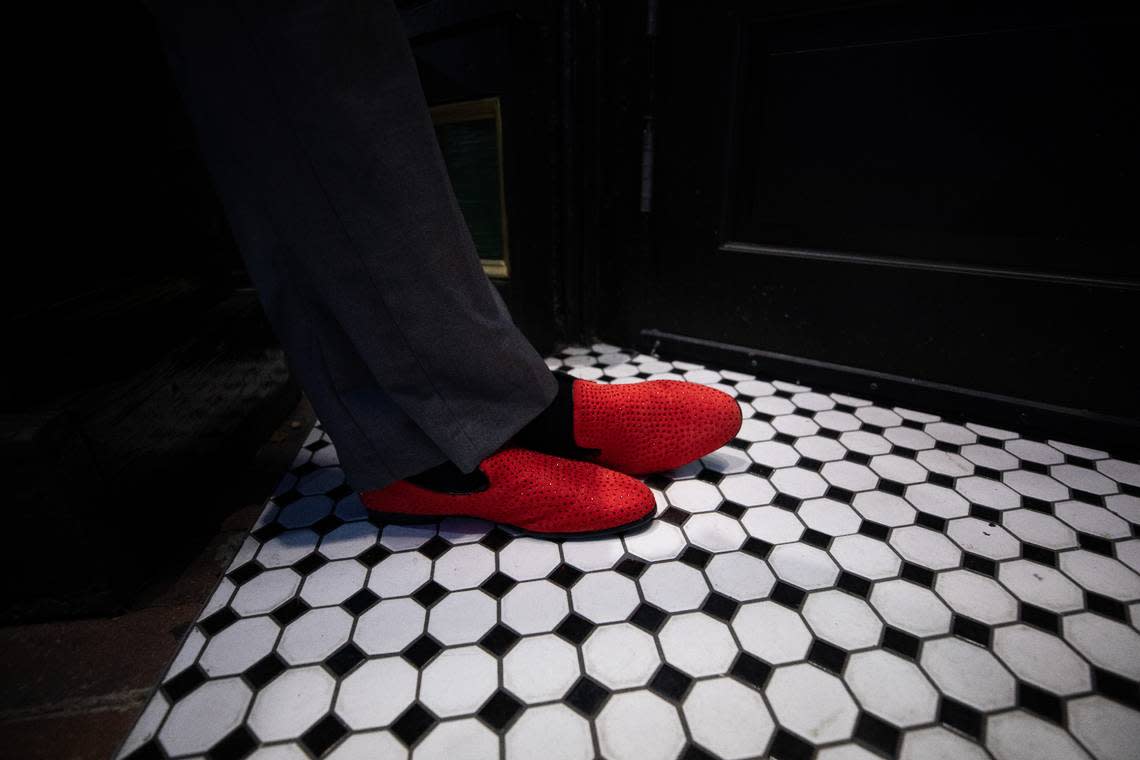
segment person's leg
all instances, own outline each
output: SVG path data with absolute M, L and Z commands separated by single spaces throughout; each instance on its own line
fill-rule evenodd
M 449 460 L 468 472 L 550 404 L 556 385 L 544 363 L 516 328 L 485 276 L 447 178 L 410 51 L 390 0 L 270 2 L 154 1 L 173 68 L 198 131 L 200 143 L 253 280 L 294 369 L 335 444 L 354 488 L 372 490 Z

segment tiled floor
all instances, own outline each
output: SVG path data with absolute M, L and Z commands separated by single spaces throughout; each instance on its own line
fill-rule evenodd
M 1140 736 L 1140 466 L 1094 451 L 778 382 L 595 346 L 569 350 L 548 362 L 585 378 L 625 382 L 674 377 L 714 385 L 737 397 L 746 418 L 737 440 L 702 461 L 647 481 L 658 491 L 659 519 L 633 535 L 575 543 L 522 538 L 478 521 L 450 520 L 440 525 L 398 526 L 371 521 L 343 480 L 333 446 L 315 429 L 198 621 L 120 754 L 127 757 L 292 758 L 510 758 L 642 760 L 717 757 L 962 759 L 1135 758 Z

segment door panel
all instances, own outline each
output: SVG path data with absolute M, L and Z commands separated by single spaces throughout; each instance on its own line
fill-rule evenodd
M 1136 418 L 1140 408 L 1124 362 L 1135 350 L 1140 258 L 1129 221 L 1135 204 L 1137 103 L 1131 72 L 1140 69 L 1134 16 L 1122 17 L 1085 4 L 1002 4 L 1002 11 L 882 3 L 853 7 L 719 3 L 661 7 L 652 77 L 656 89 L 652 211 L 647 218 L 648 251 L 611 268 L 615 306 L 603 313 L 602 334 L 628 340 L 648 328 L 1078 409 Z M 614 124 L 629 139 L 633 118 Z

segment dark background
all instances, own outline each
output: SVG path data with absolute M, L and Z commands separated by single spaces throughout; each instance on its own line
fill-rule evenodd
M 1137 17 L 1106 3 L 603 2 L 596 0 L 425 2 L 399 2 L 430 104 L 500 97 L 512 277 L 496 282 L 521 328 L 542 352 L 563 341 L 602 339 L 923 405 L 943 413 L 1128 451 L 1135 443 L 1140 406 L 1134 370 L 1140 262 L 1133 222 L 1137 205 Z M 48 535 L 62 548 L 51 563 L 22 546 L 5 555 L 4 577 L 15 579 L 4 618 L 33 619 L 114 611 L 203 545 L 227 509 L 224 497 L 255 449 L 299 399 L 244 272 L 143 3 L 98 9 L 98 25 L 70 24 L 78 38 L 52 41 L 84 52 L 41 85 L 14 91 L 23 123 L 48 148 L 13 143 L 36 161 L 22 194 L 41 215 L 4 286 L 9 360 L 0 388 L 4 459 L 14 471 L 8 509 L 11 535 Z

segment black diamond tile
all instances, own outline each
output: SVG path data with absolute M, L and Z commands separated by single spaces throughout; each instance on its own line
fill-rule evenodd
M 354 615 L 359 615 L 371 607 L 379 600 L 379 596 L 367 588 L 363 588 L 352 595 L 341 604 L 342 607 Z
M 870 433 L 874 435 L 881 435 L 886 431 L 883 427 L 864 422 L 860 427 L 861 431 Z
M 778 580 L 771 591 L 771 599 L 787 607 L 798 610 L 803 603 L 806 596 L 806 592 L 802 590 Z
M 293 468 L 292 473 L 296 475 L 299 481 L 305 476 L 322 468 L 310 461 Z M 291 494 L 298 494 L 295 490 L 291 489 Z M 282 503 L 279 500 L 278 503 Z
M 392 554 L 390 551 L 380 544 L 375 544 L 356 557 L 356 560 L 368 567 L 374 567 Z
M 950 489 L 954 487 L 954 478 L 942 473 L 930 472 L 927 477 L 927 482 L 931 484 Z
M 748 471 L 750 473 L 756 475 L 762 478 L 770 478 L 774 471 L 773 468 L 763 465 L 757 463 L 749 464 Z
M 1019 611 L 1019 619 L 1023 622 L 1037 627 L 1054 634 L 1060 634 L 1060 618 L 1057 614 L 1037 606 L 1022 602 Z
M 825 493 L 825 497 L 842 503 L 848 504 L 852 503 L 854 496 L 854 492 L 838 486 L 830 486 Z
M 890 529 L 888 526 L 872 521 L 864 519 L 861 523 L 858 532 L 863 535 L 882 541 L 886 541 L 888 537 Z
M 236 612 L 227 606 L 221 609 L 202 620 L 198 622 L 198 626 L 206 636 L 211 637 L 215 635 L 231 625 L 239 619 L 239 617 Z
M 970 516 L 995 524 L 1001 523 L 1001 512 L 993 508 L 971 502 L 969 510 Z
M 278 536 L 284 532 L 286 528 L 275 522 L 271 522 L 251 532 L 251 535 L 260 542 L 264 543 Z
M 649 682 L 648 686 L 650 690 L 662 697 L 675 703 L 680 703 L 692 683 L 693 679 L 679 670 L 667 664 L 663 664 Z
M 548 579 L 563 588 L 567 589 L 573 586 L 584 574 L 580 569 L 568 564 L 562 563 L 551 572 Z
M 1135 710 L 1140 711 L 1140 684 L 1115 673 L 1093 666 L 1093 685 L 1094 691 L 1105 696 L 1128 706 Z
M 165 682 L 160 688 L 171 703 L 177 702 L 193 691 L 206 680 L 206 675 L 198 665 L 192 665 L 182 672 Z
M 257 741 L 250 731 L 244 726 L 239 726 L 220 741 L 207 753 L 207 760 L 240 760 L 251 754 L 257 748 Z
M 403 743 L 410 747 L 432 728 L 437 720 L 421 705 L 417 702 L 408 707 L 390 727 L 391 732 Z
M 344 524 L 344 521 L 334 514 L 330 514 L 325 516 L 309 527 L 319 535 L 324 536 Z
M 801 541 L 825 550 L 831 545 L 832 537 L 815 529 L 807 528 L 801 536 Z
M 447 550 L 451 548 L 451 544 L 439 536 L 436 535 L 419 547 L 418 551 L 423 555 L 433 560 L 444 554 Z
M 889 757 L 895 757 L 898 750 L 901 732 L 898 728 L 869 713 L 862 712 L 859 716 L 855 726 L 854 733 L 855 738 L 860 740 L 884 753 Z
M 1041 463 L 1027 460 L 1023 460 L 1021 464 L 1021 469 L 1038 474 L 1047 475 L 1049 474 L 1048 466 Z
M 979 436 L 977 442 L 980 445 L 998 449 L 1002 449 L 1004 444 L 1002 440 L 985 436 Z
M 609 693 L 605 687 L 587 676 L 583 676 L 575 684 L 566 695 L 565 702 L 587 717 L 592 718 L 597 714 Z
M 844 460 L 853 463 L 865 465 L 869 465 L 871 461 L 871 456 L 860 452 L 852 451 L 848 451 L 844 456 Z M 836 435 L 837 439 L 840 436 Z
M 707 551 L 694 546 L 690 545 L 679 555 L 679 560 L 683 563 L 697 569 L 702 569 L 708 564 L 711 559 L 711 554 Z
M 822 468 L 824 463 L 815 459 L 807 457 L 801 457 L 796 464 L 796 467 L 814 472 L 819 472 Z
M 982 733 L 983 719 L 981 712 L 958 701 L 942 696 L 939 712 L 939 721 L 960 731 L 980 741 Z
M 997 564 L 994 560 L 969 552 L 964 552 L 962 562 L 963 567 L 969 570 L 991 577 L 996 577 L 997 573 Z
M 126 756 L 125 760 L 166 760 L 168 757 L 159 744 L 157 739 L 151 739 Z
M 326 492 L 326 496 L 337 502 L 356 493 L 350 486 L 345 483 L 342 483 L 331 490 Z
M 718 760 L 717 756 L 712 754 L 698 745 L 693 743 L 688 743 L 680 755 L 678 760 Z
M 697 479 L 714 485 L 720 483 L 724 479 L 724 474 L 707 468 L 702 468 L 697 475 Z
M 364 653 L 352 643 L 349 642 L 336 651 L 325 661 L 325 665 L 338 677 L 346 675 L 365 659 Z
M 974 470 L 974 475 L 988 480 L 1001 482 L 1002 477 L 1001 472 L 995 469 L 982 466 L 975 465 Z
M 648 564 L 642 560 L 627 555 L 616 564 L 615 570 L 619 573 L 634 580 L 647 570 Z
M 677 526 L 681 526 L 688 520 L 691 515 L 687 512 L 671 506 L 666 508 L 658 518 L 659 519 Z
M 928 513 L 919 511 L 916 515 L 915 521 L 917 524 L 929 529 L 940 532 L 945 532 L 947 523 L 946 519 L 942 517 Z
M 555 628 L 555 633 L 575 645 L 580 644 L 588 637 L 595 627 L 593 623 L 575 613 L 571 613 Z
M 790 434 L 779 432 L 774 435 L 772 440 L 788 445 L 794 445 L 796 438 Z
M 348 732 L 348 728 L 334 715 L 330 714 L 319 721 L 301 736 L 301 743 L 314 755 L 319 757 L 339 741 Z
M 990 628 L 981 622 L 959 615 L 954 615 L 952 627 L 952 632 L 956 635 L 981 645 L 986 648 L 990 647 L 992 636 Z
M 1096 506 L 1104 506 L 1104 500 L 1101 496 L 1077 489 L 1070 488 L 1071 498 L 1077 501 Z
M 903 419 L 900 426 L 918 430 L 923 430 L 923 424 L 911 419 Z
M 904 631 L 887 625 L 884 629 L 882 643 L 883 648 L 915 661 L 919 657 L 920 639 Z
M 1123 483 L 1118 483 L 1118 487 L 1123 494 L 1135 497 L 1140 497 L 1140 485 L 1135 485 Z
M 425 634 L 420 636 L 416 641 L 411 644 L 402 652 L 402 656 L 411 664 L 419 668 L 421 668 L 434 658 L 437 653 L 443 648 L 436 640 Z
M 448 593 L 447 589 L 434 581 L 428 581 L 410 596 L 426 608 L 429 608 L 437 602 Z
M 837 583 L 838 587 L 848 592 L 864 598 L 868 597 L 871 591 L 872 584 L 870 580 L 861 577 L 845 571 L 841 571 Z
M 524 708 L 523 704 L 507 691 L 500 689 L 487 700 L 477 714 L 485 723 L 495 730 L 500 731 L 506 728 Z
M 846 661 L 847 653 L 843 650 L 823 640 L 814 639 L 807 655 L 808 660 L 837 675 L 841 673 Z
M 741 548 L 743 552 L 762 559 L 767 557 L 773 548 L 772 544 L 759 539 L 750 537 L 746 540 Z
M 1052 550 L 1036 545 L 1028 543 L 1022 543 L 1021 548 L 1021 554 L 1023 558 L 1034 562 L 1056 568 L 1058 560 L 1056 551 Z
M 1085 593 L 1086 604 L 1086 608 L 1103 616 L 1126 623 L 1129 623 L 1127 608 L 1123 603 L 1105 596 L 1087 590 Z
M 730 670 L 730 675 L 741 681 L 758 689 L 763 689 L 772 671 L 772 666 L 747 653 L 740 653 Z
M 737 519 L 741 518 L 747 510 L 743 505 L 727 500 L 725 500 L 718 506 L 717 511 Z
M 814 746 L 783 728 L 777 730 L 769 750 L 769 756 L 775 760 L 810 760 L 814 755 Z
M 498 623 L 480 639 L 479 644 L 485 649 L 496 656 L 501 657 L 505 655 L 515 643 L 519 640 L 520 636 L 509 628 Z
M 1048 502 L 1028 496 L 1022 496 L 1020 501 L 1023 508 L 1045 514 L 1052 515 L 1053 513 L 1052 505 Z
M 673 482 L 672 479 L 662 474 L 654 474 L 644 479 L 644 482 L 650 487 L 659 490 L 664 490 Z
M 268 683 L 287 668 L 287 664 L 275 653 L 271 653 L 251 666 L 242 674 L 247 683 L 254 689 L 259 689 Z
M 880 478 L 878 482 L 878 490 L 894 495 L 902 497 L 905 493 L 906 488 L 905 484 L 895 481 L 883 478 Z
M 815 412 L 807 409 L 799 408 L 795 408 L 792 413 L 797 416 L 805 417 L 810 419 L 814 416 Z
M 292 568 L 302 576 L 308 576 L 328 563 L 328 559 L 317 552 L 312 552 L 293 564 Z
M 837 440 L 842 436 L 842 431 L 831 429 L 821 425 L 818 435 L 825 438 L 833 440 Z
M 943 441 L 935 441 L 935 448 L 940 451 L 957 454 L 960 453 L 960 448 L 958 445 Z M 1000 448 L 1000 442 L 998 447 Z
M 262 573 L 264 569 L 255 561 L 251 561 L 244 564 L 240 567 L 228 573 L 227 576 L 235 585 L 240 586 L 255 578 Z
M 310 606 L 299 597 L 294 597 L 279 606 L 270 613 L 271 617 L 282 626 L 287 625 L 298 618 L 310 609 Z
M 1064 463 L 1087 469 L 1094 470 L 1096 469 L 1095 462 L 1092 460 L 1077 456 L 1076 455 L 1066 454 L 1064 457 Z
M 748 448 L 751 444 L 747 441 L 743 439 L 738 438 L 734 438 L 726 445 L 740 450 L 744 450 Z
M 1060 725 L 1064 723 L 1064 712 L 1063 701 L 1057 696 L 1026 682 L 1018 682 L 1017 687 L 1017 705 L 1022 707 L 1044 718 Z
M 664 611 L 657 607 L 648 603 L 642 603 L 635 610 L 630 619 L 631 623 L 651 633 L 656 633 L 664 625 L 667 615 Z
M 726 622 L 730 621 L 740 604 L 732 599 L 717 592 L 711 592 L 706 599 L 701 608 L 701 610 L 710 615 Z
M 496 572 L 483 582 L 480 588 L 485 592 L 496 598 L 500 598 L 516 585 L 516 581 L 505 574 L 501 572 Z
M 1094 553 L 1109 557 L 1113 557 L 1112 543 L 1107 539 L 1078 531 L 1077 536 L 1079 545 L 1084 549 Z
M 513 538 L 510 534 L 498 527 L 493 527 L 479 542 L 481 545 L 494 551 L 498 551 L 505 547 Z
M 776 494 L 771 503 L 785 510 L 794 511 L 798 509 L 802 502 L 801 499 L 786 493 L 780 493 Z
M 929 588 L 933 588 L 935 577 L 934 571 L 909 562 L 903 562 L 900 575 L 904 579 Z

